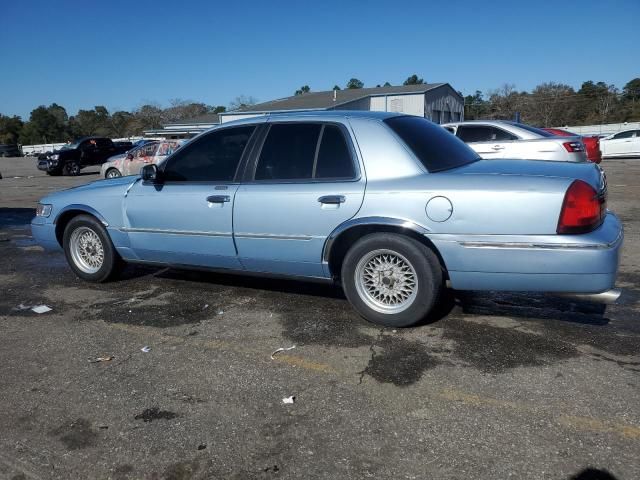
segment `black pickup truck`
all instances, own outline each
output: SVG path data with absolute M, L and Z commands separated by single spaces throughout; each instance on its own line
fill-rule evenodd
M 78 175 L 83 167 L 95 165 L 100 165 L 106 161 L 109 157 L 125 152 L 131 148 L 129 145 L 120 145 L 116 146 L 110 139 L 101 137 L 86 137 L 80 139 L 73 143 L 64 146 L 59 150 L 43 155 L 38 158 L 37 168 L 46 172 L 50 175 Z

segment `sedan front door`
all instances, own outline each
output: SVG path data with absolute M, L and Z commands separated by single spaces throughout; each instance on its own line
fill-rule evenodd
M 233 206 L 238 186 L 235 180 L 240 162 L 254 130 L 254 125 L 215 130 L 200 137 L 178 151 L 166 161 L 160 171 L 159 184 L 137 181 L 127 194 L 124 203 L 125 224 L 122 230 L 128 234 L 134 256 L 142 260 L 162 263 L 240 269 L 233 238 Z
M 249 181 L 241 186 L 237 192 L 234 213 L 234 233 L 240 261 L 246 269 L 252 271 L 318 277 L 326 276 L 322 263 L 322 252 L 326 239 L 336 227 L 356 214 L 362 204 L 365 185 L 348 129 L 343 124 L 303 123 L 271 123 L 256 163 L 250 168 Z

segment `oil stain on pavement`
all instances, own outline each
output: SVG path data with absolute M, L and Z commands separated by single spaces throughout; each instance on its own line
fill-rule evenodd
M 76 450 L 90 447 L 95 445 L 98 437 L 97 433 L 92 429 L 91 424 L 87 419 L 81 418 L 71 422 L 66 422 L 49 432 L 50 435 L 56 437 L 70 450 Z

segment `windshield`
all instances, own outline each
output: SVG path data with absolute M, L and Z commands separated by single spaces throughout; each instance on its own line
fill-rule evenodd
M 386 119 L 385 121 L 391 128 L 406 144 L 429 172 L 436 172 L 460 167 L 474 162 L 481 159 L 477 153 L 469 147 L 457 137 L 441 127 L 423 118 L 411 116 L 400 116 Z
M 79 147 L 80 141 L 77 141 L 73 143 L 68 143 L 62 146 L 60 149 L 61 150 L 77 149 Z

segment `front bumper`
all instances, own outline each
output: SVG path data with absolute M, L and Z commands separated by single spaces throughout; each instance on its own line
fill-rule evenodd
M 58 242 L 55 231 L 55 223 L 47 222 L 51 218 L 39 217 L 35 217 L 31 223 L 32 236 L 37 243 L 47 250 L 56 251 L 60 251 L 62 248 Z
M 487 235 L 427 235 L 439 250 L 447 268 L 452 288 L 466 290 L 533 291 L 561 293 L 598 293 L 614 288 L 623 240 L 623 227 L 617 216 L 608 212 L 602 225 L 592 232 L 580 235 L 533 235 L 525 236 Z
M 48 172 L 55 171 L 58 167 L 59 165 L 57 161 L 55 161 L 48 159 L 41 159 L 43 160 L 38 160 L 37 164 L 37 168 L 42 171 Z

